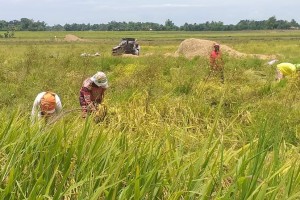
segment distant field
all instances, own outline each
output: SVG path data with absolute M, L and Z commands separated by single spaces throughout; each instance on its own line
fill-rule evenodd
M 119 32 L 111 31 L 78 31 L 74 32 L 70 31 L 50 31 L 32 32 L 24 31 L 15 33 L 16 38 L 23 39 L 47 39 L 51 38 L 55 36 L 59 37 L 63 37 L 67 34 L 72 34 L 82 38 L 107 39 L 111 38 L 116 39 L 126 36 L 134 37 L 143 39 L 154 39 L 161 38 L 162 40 L 177 39 L 182 39 L 190 37 L 201 38 L 228 38 L 232 37 L 237 38 L 241 37 L 244 38 L 282 38 L 296 38 L 300 36 L 300 31 L 296 30 L 289 30 L 271 31 L 227 31 L 223 32 L 221 31 L 215 32 L 203 31 L 199 32 L 195 31 L 187 32 L 189 31 L 176 31 L 172 32 L 168 31 L 117 31 Z
M 172 49 L 167 48 L 166 51 L 172 50 L 172 51 L 176 50 L 178 46 L 184 39 L 191 38 L 197 38 L 211 40 L 226 44 L 240 51 L 248 53 L 278 54 L 282 54 L 288 59 L 293 59 L 300 53 L 299 46 L 300 31 L 295 30 L 293 31 L 246 31 L 224 32 L 156 32 L 152 31 L 128 32 L 101 32 L 89 31 L 67 32 L 15 32 L 15 38 L 11 39 L 0 39 L 0 43 L 8 45 L 12 45 L 17 44 L 22 46 L 23 44 L 26 46 L 31 44 L 49 45 L 54 46 L 59 44 L 61 47 L 61 43 L 53 43 L 54 38 L 56 35 L 57 40 L 62 42 L 64 38 L 67 34 L 71 34 L 89 41 L 90 42 L 81 42 L 77 44 L 85 48 L 84 44 L 87 43 L 92 48 L 97 48 L 97 44 L 101 48 L 105 48 L 105 51 L 109 51 L 111 47 L 117 44 L 122 37 L 132 37 L 137 38 L 146 51 L 148 46 L 158 46 L 163 48 L 166 45 Z
M 142 199 L 253 199 L 257 200 L 274 199 L 299 199 L 300 177 L 300 102 L 300 80 L 298 76 L 289 77 L 281 82 L 275 82 L 275 65 L 269 66 L 266 60 L 250 57 L 238 58 L 224 55 L 225 69 L 225 84 L 221 84 L 218 75 L 210 74 L 208 57 L 199 56 L 189 59 L 182 56 L 176 57 L 172 56 L 182 41 L 189 38 L 212 40 L 228 46 L 240 52 L 255 54 L 273 54 L 278 56 L 279 62 L 300 63 L 300 31 L 245 31 L 241 32 L 15 32 L 15 38 L 0 39 L 0 172 L 0 199 Z M 98 71 L 103 71 L 107 74 L 110 86 L 106 92 L 105 103 L 108 107 L 108 115 L 102 123 L 95 124 L 92 117 L 86 120 L 82 119 L 79 111 L 73 110 L 80 108 L 78 100 L 79 90 L 84 79 L 91 76 Z M 48 126 L 33 125 L 29 119 L 31 108 L 37 93 L 46 90 L 55 91 L 62 98 L 64 116 Z M 111 55 L 111 48 L 118 44 L 122 37 L 136 37 L 141 45 L 141 57 L 115 57 Z M 85 40 L 81 41 L 64 41 L 66 34 L 71 34 Z M 102 55 L 95 57 L 81 57 L 81 53 L 94 53 L 98 52 Z

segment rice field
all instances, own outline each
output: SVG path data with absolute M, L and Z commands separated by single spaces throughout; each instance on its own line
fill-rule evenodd
M 16 38 L 0 39 L 0 93 L 0 199 L 161 199 L 288 199 L 300 199 L 300 146 L 300 110 L 299 77 L 290 77 L 280 82 L 275 82 L 275 66 L 266 65 L 267 61 L 253 58 L 233 58 L 225 55 L 225 84 L 221 84 L 217 75 L 209 75 L 209 63 L 206 57 L 197 56 L 192 59 L 171 56 L 184 39 L 197 38 L 217 41 L 245 53 L 276 54 L 281 62 L 300 63 L 300 31 L 253 31 L 251 32 L 71 32 L 15 32 Z M 98 124 L 94 123 L 92 116 L 85 120 L 81 118 L 79 102 L 79 90 L 84 79 L 98 71 L 103 71 L 107 74 L 110 86 L 104 99 L 109 111 L 104 121 Z M 31 108 L 35 97 L 38 93 L 47 90 L 55 91 L 61 98 L 65 115 L 50 125 L 31 124 L 30 117 Z M 141 47 L 141 57 L 112 57 L 110 53 L 113 46 L 117 45 L 122 37 L 137 37 Z M 68 42 L 63 39 L 66 34 L 72 34 L 87 40 L 80 42 Z M 100 57 L 81 57 L 81 53 L 94 53 L 99 51 Z

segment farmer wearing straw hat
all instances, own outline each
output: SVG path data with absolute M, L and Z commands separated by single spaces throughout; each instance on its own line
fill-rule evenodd
M 84 81 L 80 90 L 80 95 L 79 99 L 82 110 L 82 117 L 85 119 L 88 113 L 97 111 L 98 105 L 101 104 L 104 98 L 104 94 L 106 90 L 108 87 L 108 81 L 105 73 L 100 71 L 91 77 L 84 80 Z
M 210 74 L 212 72 L 216 73 L 220 73 L 221 81 L 223 84 L 224 82 L 224 73 L 223 68 L 224 70 L 223 64 L 224 64 L 222 59 L 222 55 L 220 49 L 220 45 L 216 43 L 213 46 L 213 50 L 210 54 L 210 64 L 211 70 Z
M 33 123 L 37 120 L 35 119 L 45 119 L 46 121 L 51 117 L 56 115 L 60 113 L 62 109 L 62 106 L 61 101 L 58 95 L 55 93 L 48 91 L 44 92 L 42 92 L 37 95 L 34 101 L 31 113 L 31 119 Z
M 279 81 L 286 77 L 287 76 L 291 76 L 296 74 L 296 72 L 300 70 L 300 64 L 295 64 L 289 63 L 285 62 L 287 63 L 281 63 L 276 66 L 276 80 Z

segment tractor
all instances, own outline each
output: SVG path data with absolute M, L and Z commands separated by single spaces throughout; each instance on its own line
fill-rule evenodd
M 112 49 L 112 55 L 117 56 L 115 55 L 131 54 L 135 55 L 139 55 L 140 47 L 135 38 L 122 38 L 122 39 L 119 45 L 113 48 Z

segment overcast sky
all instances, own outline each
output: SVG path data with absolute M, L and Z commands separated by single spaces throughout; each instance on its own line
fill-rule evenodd
M 300 0 L 226 0 L 222 1 L 218 0 L 161 0 L 97 0 L 0 0 L 1 9 L 0 10 L 0 20 L 10 21 L 25 18 L 31 19 L 35 21 L 42 21 L 51 26 L 58 24 L 62 25 L 76 23 L 89 23 L 94 24 L 107 23 L 111 21 L 124 22 L 151 22 L 163 24 L 169 19 L 178 26 L 182 25 L 186 22 L 191 24 L 196 23 L 204 23 L 207 21 L 220 21 L 226 24 L 235 24 L 242 20 L 266 20 L 274 15 L 277 20 L 288 20 L 295 19 L 300 25 Z

